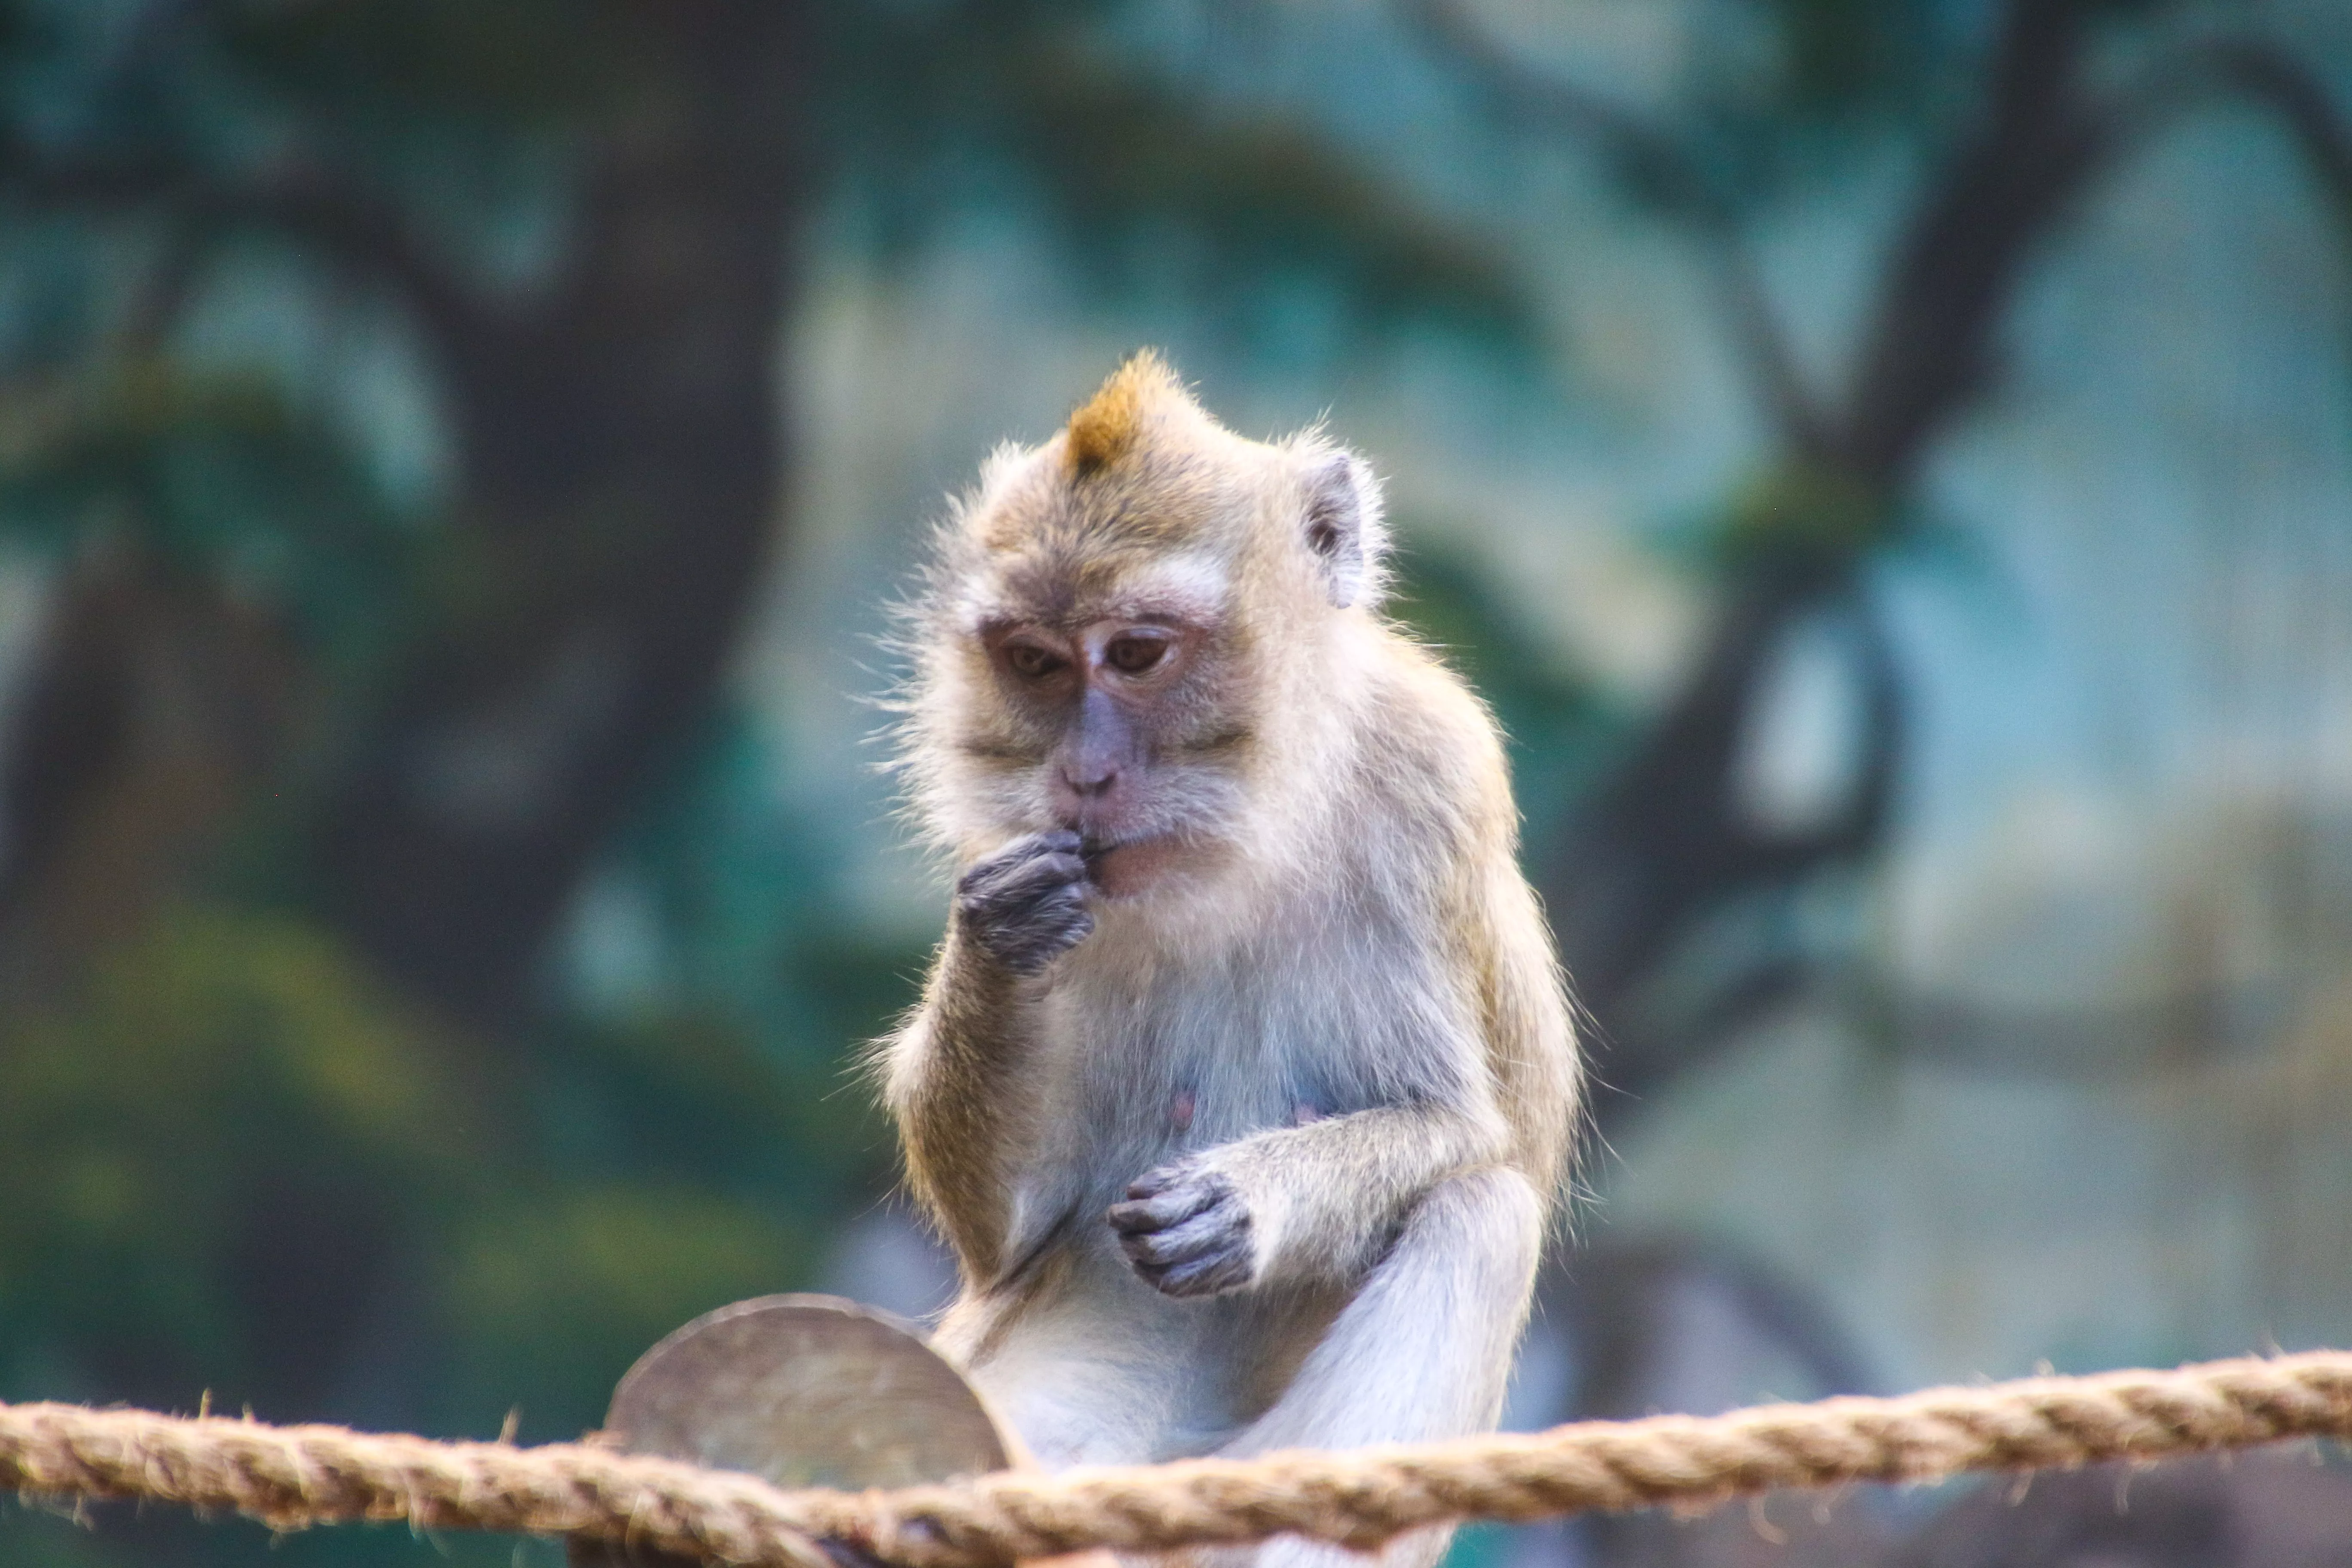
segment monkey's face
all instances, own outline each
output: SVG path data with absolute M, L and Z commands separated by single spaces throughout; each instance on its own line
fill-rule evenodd
M 927 826 L 967 865 L 1026 835 L 1059 830 L 1078 834 L 1097 888 L 1116 898 L 1246 864 L 1269 877 L 1304 843 L 1298 827 L 1318 806 L 1316 782 L 1349 733 L 1337 719 L 1362 662 L 1338 653 L 1347 626 L 1369 636 L 1381 575 L 1380 488 L 1361 461 L 1311 433 L 1274 446 L 1245 440 L 1215 425 L 1155 356 L 1134 358 L 1044 447 L 1000 448 L 945 526 L 908 649 L 915 661 L 902 756 Z
M 1223 604 L 1217 569 L 1196 557 L 1165 571 L 1122 574 L 1117 593 L 1089 594 L 1080 574 L 1051 565 L 1028 564 L 1004 574 L 1008 591 L 970 635 L 965 664 L 982 698 L 970 706 L 965 754 L 985 780 L 1001 830 L 1068 829 L 1080 835 L 1093 881 L 1111 897 L 1141 891 L 1177 869 L 1202 868 L 1216 854 L 1217 827 L 1239 789 L 1236 765 L 1249 741 L 1250 724 L 1238 700 L 1243 650 Z

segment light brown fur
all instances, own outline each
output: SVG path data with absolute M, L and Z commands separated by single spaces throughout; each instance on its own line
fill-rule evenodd
M 1164 406 L 1183 396 L 1179 383 L 1159 355 L 1145 350 L 1128 360 L 1087 403 L 1071 415 L 1065 432 L 1065 458 L 1074 473 L 1085 477 L 1116 461 L 1135 445 L 1153 406 Z
M 1089 933 L 1027 975 L 992 959 L 962 900 L 919 1006 L 877 1060 L 916 1196 L 956 1249 L 964 1288 L 936 1335 L 1050 1465 L 1440 1436 L 1492 1426 L 1568 1156 L 1579 1076 L 1563 985 L 1536 901 L 1517 867 L 1517 819 L 1493 720 L 1456 676 L 1380 615 L 1379 492 L 1360 464 L 1312 432 L 1272 447 L 1238 438 L 1204 415 L 1155 356 L 1138 356 L 1041 449 L 1001 451 L 942 531 L 937 564 L 915 619 L 905 757 L 921 818 L 960 866 L 987 868 L 1026 836 L 1093 822 L 1070 803 L 1071 709 L 1025 698 L 992 637 L 1083 638 L 1087 627 L 1176 626 L 1187 639 L 1165 690 L 1140 703 L 1118 833 L 1085 885 Z M 1156 1191 L 1227 1193 L 1248 1223 L 1218 1242 L 1247 1279 L 1189 1297 L 1132 1267 L 1136 1235 L 1157 1246 L 1194 1222 L 1114 1236 L 1108 1223 L 1129 1186 L 1149 1171 Z M 1433 1561 L 1442 1534 L 1391 1547 L 1392 1565 Z M 1118 854 L 1146 855 L 1134 888 L 1120 891 Z M 1276 1543 L 1260 1560 L 1315 1558 L 1319 1550 Z

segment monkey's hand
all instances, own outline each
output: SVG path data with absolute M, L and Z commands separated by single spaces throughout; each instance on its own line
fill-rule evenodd
M 1076 832 L 1053 831 L 1021 837 L 971 866 L 959 879 L 954 904 L 955 917 L 963 933 L 993 960 L 1018 975 L 1034 975 L 1092 931 L 1095 919 L 1083 904 L 1087 872 Z
M 1256 1281 L 1261 1267 L 1251 1208 L 1230 1176 L 1189 1159 L 1149 1171 L 1127 1189 L 1128 1201 L 1112 1206 L 1106 1214 L 1123 1252 L 1140 1277 L 1165 1294 L 1180 1298 L 1210 1296 L 1243 1288 Z

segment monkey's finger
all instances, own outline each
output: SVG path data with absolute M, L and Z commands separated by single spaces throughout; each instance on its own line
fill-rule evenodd
M 1123 1236 L 1119 1246 L 1131 1262 L 1162 1267 L 1188 1262 L 1244 1244 L 1250 1226 L 1248 1213 L 1235 1205 L 1222 1205 L 1192 1220 L 1172 1228 Z
M 984 923 L 1023 924 L 1061 910 L 1077 908 L 1084 900 L 1084 889 L 1069 879 L 1045 879 L 1032 882 L 993 884 L 959 897 L 958 908 L 966 917 Z
M 1024 930 L 1007 938 L 1001 938 L 991 949 L 1001 963 L 1016 974 L 1029 978 L 1040 974 L 1059 957 L 1093 932 L 1093 917 L 1080 910 L 1076 914 Z
M 1129 1200 L 1147 1200 L 1169 1192 L 1181 1184 L 1193 1184 L 1205 1187 L 1212 1184 L 1204 1173 L 1181 1161 L 1150 1169 L 1135 1179 L 1125 1191 Z
M 1029 904 L 1002 910 L 984 924 L 983 935 L 991 945 L 1007 953 L 1035 953 L 1043 959 L 1050 959 L 1092 931 L 1094 917 L 1078 893 L 1065 890 Z
M 990 880 L 1001 874 L 1047 856 L 1078 856 L 1083 839 L 1074 831 L 1058 829 L 1020 837 L 977 861 L 960 876 L 957 885 L 960 892 Z
M 974 862 L 960 875 L 957 884 L 960 892 L 987 881 L 1011 865 L 1017 864 L 1037 854 L 1044 847 L 1043 836 L 1032 834 L 1013 839 Z
M 1086 869 L 1084 859 L 1076 854 L 1043 853 L 1020 862 L 978 868 L 959 882 L 959 900 L 967 906 L 989 907 L 1009 902 L 1084 879 Z
M 1222 1181 L 1164 1167 L 1142 1175 L 1126 1190 L 1129 1202 L 1112 1206 L 1108 1215 L 1114 1227 L 1123 1230 L 1160 1228 L 1184 1221 L 1223 1200 L 1231 1192 L 1230 1186 Z
M 1121 1231 L 1121 1247 L 1157 1264 L 1176 1261 L 1217 1243 L 1220 1237 L 1248 1231 L 1252 1219 L 1246 1208 L 1235 1201 L 1222 1202 L 1178 1225 Z
M 1213 1190 L 1192 1185 L 1155 1199 L 1125 1203 L 1112 1206 L 1105 1215 L 1111 1227 L 1124 1236 L 1160 1232 L 1180 1226 L 1219 1205 L 1222 1195 Z
M 1085 889 L 1079 885 L 1062 884 L 1029 891 L 1023 896 L 1024 912 L 1031 919 L 1070 918 L 1085 913 Z
M 1189 1173 L 1179 1165 L 1163 1165 L 1148 1171 L 1137 1178 L 1126 1189 L 1127 1197 L 1131 1200 L 1141 1200 L 1152 1197 L 1188 1179 Z
M 1084 879 L 1087 868 L 1083 857 L 1074 852 L 1044 852 L 1020 864 L 1003 868 L 1001 886 L 1013 891 L 1048 888 L 1070 884 Z
M 1252 1270 L 1244 1250 L 1237 1249 L 1200 1260 L 1166 1268 L 1139 1267 L 1138 1272 L 1163 1294 L 1183 1298 L 1213 1295 L 1250 1283 Z

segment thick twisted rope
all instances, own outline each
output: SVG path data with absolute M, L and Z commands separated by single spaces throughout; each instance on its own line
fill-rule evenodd
M 2299 1437 L 2352 1437 L 2352 1352 L 2327 1352 L 2140 1371 L 1753 1408 L 1715 1417 L 1664 1416 L 1413 1446 L 1042 1474 L 1000 1473 L 964 1483 L 881 1492 L 780 1491 L 751 1478 L 577 1444 L 525 1448 L 206 1417 L 193 1419 L 55 1405 L 0 1405 L 0 1488 L 67 1498 L 142 1498 L 244 1513 L 283 1530 L 331 1521 L 406 1520 L 415 1526 L 599 1537 L 763 1568 L 833 1568 L 814 1540 L 836 1536 L 914 1568 L 974 1568 L 1098 1546 L 1134 1551 L 1250 1542 L 1290 1532 L 1362 1549 L 1414 1528 L 1480 1518 L 1518 1521 L 1581 1510 L 1712 1503 L 1741 1493 L 1852 1482 L 1926 1482 L 1971 1471 L 2068 1468 L 2114 1459 L 2145 1460 Z

